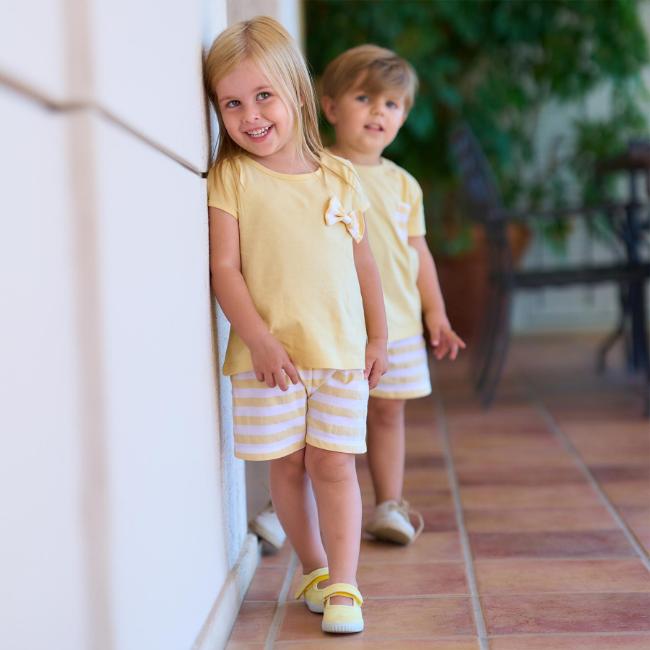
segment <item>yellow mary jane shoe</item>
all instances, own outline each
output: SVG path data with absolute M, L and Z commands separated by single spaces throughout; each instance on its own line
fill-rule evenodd
M 322 623 L 322 631 L 332 633 L 355 633 L 363 631 L 364 624 L 361 607 L 363 603 L 363 599 L 360 592 L 355 586 L 345 583 L 335 583 L 321 590 L 324 603 L 324 613 Z M 335 595 L 346 597 L 353 599 L 353 605 L 335 605 L 330 603 L 330 598 Z
M 324 608 L 323 599 L 324 590 L 318 588 L 318 584 L 329 578 L 329 571 L 327 567 L 322 567 L 302 576 L 301 584 L 295 594 L 296 600 L 304 596 L 304 601 L 307 607 L 311 612 L 318 613 L 323 613 Z

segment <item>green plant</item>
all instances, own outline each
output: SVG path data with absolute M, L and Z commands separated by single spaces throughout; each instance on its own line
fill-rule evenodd
M 407 123 L 386 154 L 414 174 L 422 184 L 427 202 L 430 242 L 435 250 L 457 255 L 471 245 L 466 222 L 454 207 L 455 175 L 448 156 L 448 133 L 460 119 L 469 122 L 477 134 L 494 169 L 507 206 L 548 207 L 592 196 L 595 188 L 589 179 L 596 159 L 621 147 L 627 138 L 646 131 L 642 102 L 647 98 L 639 75 L 649 60 L 648 47 L 639 15 L 640 0 L 306 0 L 307 56 L 317 78 L 331 58 L 348 48 L 367 41 L 391 48 L 410 61 L 418 72 L 421 87 Z M 574 108 L 574 115 L 557 146 L 543 152 L 537 141 L 540 114 L 550 106 Z M 594 120 L 581 105 L 595 88 L 612 94 L 609 113 Z M 561 244 L 565 236 L 566 221 L 544 225 L 547 240 Z

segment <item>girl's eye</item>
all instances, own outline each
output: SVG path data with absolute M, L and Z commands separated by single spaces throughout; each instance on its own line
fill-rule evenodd
M 257 98 L 258 100 L 262 100 L 266 99 L 271 96 L 271 93 L 267 91 L 260 91 L 262 92 L 258 93 Z
M 240 102 L 238 101 L 240 100 L 229 100 L 225 105 L 226 108 L 234 108 L 238 106 Z
M 387 101 L 387 107 L 393 109 L 398 108 L 398 107 L 397 103 L 391 100 Z
M 366 95 L 358 95 L 355 99 L 360 102 L 365 103 L 368 101 L 368 96 Z

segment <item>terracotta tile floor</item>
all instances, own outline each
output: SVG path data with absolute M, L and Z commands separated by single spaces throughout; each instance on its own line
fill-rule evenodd
M 327 637 L 320 632 L 319 618 L 291 599 L 291 588 L 296 579 L 296 561 L 287 545 L 279 554 L 263 557 L 232 632 L 228 650 L 277 648 L 314 650 L 322 648 L 465 650 L 650 650 L 650 422 L 641 418 L 641 383 L 614 368 L 601 377 L 592 372 L 596 340 L 592 337 L 518 339 L 514 344 L 497 403 L 487 412 L 478 408 L 468 384 L 468 364 L 444 364 L 437 368 L 434 396 L 410 403 L 408 411 L 406 498 L 424 514 L 425 531 L 413 545 L 403 548 L 363 540 L 358 579 L 365 598 L 365 632 L 347 637 Z M 372 505 L 372 492 L 364 457 L 358 464 L 366 515 Z

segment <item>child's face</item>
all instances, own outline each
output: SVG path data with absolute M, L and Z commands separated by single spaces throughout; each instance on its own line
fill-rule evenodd
M 372 96 L 357 83 L 354 87 L 336 99 L 324 98 L 323 107 L 326 117 L 335 128 L 337 146 L 358 154 L 358 162 L 377 163 L 383 151 L 395 138 L 406 117 L 405 98 L 401 93 L 386 90 Z
M 244 60 L 216 84 L 216 92 L 219 109 L 226 130 L 231 138 L 254 158 L 263 159 L 266 165 L 272 167 L 274 163 L 294 159 L 297 152 L 296 140 L 294 134 L 294 117 L 268 79 L 260 69 L 251 60 Z

